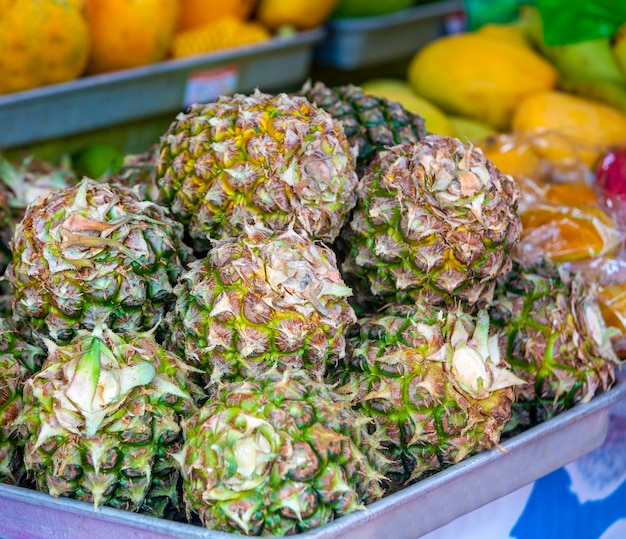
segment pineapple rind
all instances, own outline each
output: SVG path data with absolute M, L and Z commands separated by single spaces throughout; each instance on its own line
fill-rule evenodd
M 379 302 L 394 301 L 407 303 L 426 301 L 436 304 L 453 304 L 459 301 L 476 308 L 486 307 L 492 299 L 497 277 L 507 273 L 511 266 L 511 250 L 519 240 L 522 225 L 515 209 L 519 190 L 513 178 L 503 174 L 476 148 L 464 145 L 457 139 L 429 134 L 418 143 L 397 145 L 379 153 L 361 179 L 358 188 L 359 199 L 349 226 L 344 230 L 343 239 L 350 247 L 342 267 L 347 280 L 357 291 L 356 295 L 378 298 Z
M 352 291 L 343 282 L 332 250 L 291 230 L 281 233 L 275 233 L 266 229 L 252 228 L 238 239 L 227 239 L 216 242 L 206 258 L 191 262 L 189 270 L 184 271 L 175 290 L 177 300 L 174 310 L 166 317 L 170 328 L 169 344 L 195 366 L 204 370 L 211 381 L 231 381 L 241 378 L 253 378 L 279 363 L 280 368 L 304 369 L 317 379 L 323 377 L 328 364 L 345 355 L 344 330 L 357 319 L 347 299 Z
M 286 535 L 321 526 L 337 517 L 359 509 L 384 495 L 381 484 L 385 461 L 376 448 L 376 441 L 368 435 L 362 417 L 328 385 L 311 379 L 297 371 L 280 374 L 273 370 L 255 379 L 221 385 L 197 414 L 184 423 L 185 442 L 178 459 L 182 469 L 185 498 L 188 507 L 198 514 L 204 526 L 224 531 L 257 535 Z
M 513 408 L 513 417 L 506 429 L 527 428 L 547 420 L 581 402 L 587 402 L 595 395 L 611 388 L 616 380 L 616 369 L 620 362 L 611 344 L 610 336 L 598 304 L 597 287 L 578 274 L 570 273 L 565 267 L 546 261 L 529 265 L 515 261 L 511 273 L 500 278 L 490 313 L 493 322 L 501 331 L 501 347 L 514 372 L 527 383 L 520 391 Z
M 136 192 L 123 187 L 104 184 L 85 178 L 78 185 L 54 192 L 30 206 L 23 220 L 19 223 L 11 243 L 13 257 L 6 274 L 14 290 L 13 314 L 17 320 L 30 324 L 35 335 L 62 343 L 69 342 L 77 330 L 93 328 L 104 322 L 113 330 L 124 333 L 151 329 L 157 325 L 173 303 L 173 286 L 190 256 L 190 249 L 182 242 L 183 226 L 170 217 L 168 210 L 154 203 L 140 200 Z
M 319 81 L 314 84 L 308 81 L 299 92 L 309 100 L 328 112 L 341 123 L 351 145 L 357 152 L 357 172 L 362 172 L 378 153 L 390 146 L 405 143 L 415 143 L 427 135 L 424 118 L 407 110 L 399 103 L 383 98 L 365 94 L 361 88 L 352 84 L 330 87 Z
M 410 305 L 391 305 L 381 312 L 362 317 L 347 338 L 349 354 L 329 376 L 329 381 L 339 384 L 337 391 L 349 397 L 356 409 L 373 419 L 373 428 L 391 463 L 387 474 L 396 486 L 406 485 L 482 451 L 498 446 L 502 430 L 509 419 L 516 386 L 520 381 L 511 375 L 507 365 L 501 361 L 496 349 L 483 345 L 493 335 L 488 324 L 478 322 L 481 316 L 486 317 L 485 310 L 475 317 L 460 309 L 447 310 L 424 304 Z M 467 377 L 456 371 L 455 360 L 459 351 L 479 360 L 482 366 L 478 371 L 481 377 L 476 379 L 476 388 L 465 383 Z
M 354 169 L 354 158 L 341 126 L 326 112 L 298 96 L 264 94 L 257 90 L 251 95 L 222 96 L 212 103 L 192 105 L 188 111 L 179 115 L 162 138 L 160 155 L 157 161 L 156 181 L 160 191 L 160 199 L 187 228 L 198 250 L 209 249 L 208 237 L 215 239 L 242 234 L 247 224 L 260 224 L 279 231 L 286 230 L 289 226 L 316 239 L 332 242 L 337 236 L 356 200 L 357 175 Z
M 24 461 L 27 469 L 34 477 L 37 489 L 53 496 L 70 497 L 93 503 L 95 508 L 103 504 L 131 511 L 143 511 L 161 517 L 166 506 L 177 501 L 177 483 L 179 475 L 172 456 L 182 445 L 181 421 L 193 413 L 203 394 L 193 381 L 192 369 L 177 356 L 158 345 L 151 334 L 145 333 L 122 337 L 105 328 L 101 336 L 81 331 L 70 344 L 58 346 L 51 342 L 48 357 L 41 370 L 30 378 L 24 386 L 24 408 L 13 427 L 25 442 Z M 95 350 L 97 354 L 89 357 L 98 367 L 97 386 L 83 385 L 77 394 L 70 388 L 76 383 L 80 362 Z M 129 380 L 139 370 L 146 370 L 151 376 L 138 382 Z M 117 385 L 110 385 L 111 376 L 119 381 Z M 93 348 L 94 339 L 99 339 L 97 348 Z M 100 403 L 93 409 L 93 402 Z

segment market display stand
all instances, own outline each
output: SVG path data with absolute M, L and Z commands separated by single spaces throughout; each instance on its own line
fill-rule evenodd
M 128 153 L 142 151 L 159 139 L 176 114 L 194 102 L 210 101 L 221 94 L 253 91 L 295 91 L 308 77 L 332 84 L 357 83 L 371 77 L 404 76 L 407 62 L 417 49 L 462 21 L 462 1 L 441 1 L 377 18 L 332 20 L 321 28 L 249 47 L 172 61 L 0 97 L 0 150 L 8 152 L 35 151 L 45 159 L 88 142 L 109 142 Z M 372 504 L 367 510 L 353 513 L 315 530 L 301 534 L 302 539 L 362 539 L 388 537 L 396 539 L 531 539 L 574 537 L 582 539 L 613 539 L 626 537 L 626 383 L 622 379 L 611 391 L 503 442 L 503 450 L 496 449 L 475 456 Z M 128 537 L 151 539 L 181 538 L 228 539 L 236 536 L 203 528 L 180 519 L 159 519 L 103 507 L 94 512 L 92 505 L 75 500 L 54 498 L 30 489 L 0 484 L 0 536 L 6 539 L 29 538 L 55 539 Z

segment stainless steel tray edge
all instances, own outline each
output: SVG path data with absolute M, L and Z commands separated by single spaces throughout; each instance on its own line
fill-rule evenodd
M 464 11 L 464 2 L 457 0 L 442 0 L 412 7 L 396 12 L 379 16 L 356 18 L 339 18 L 329 20 L 325 25 L 327 32 L 325 38 L 314 47 L 314 62 L 336 68 L 349 70 L 372 66 L 399 59 L 413 54 L 422 46 L 443 34 L 445 18 L 449 13 Z
M 610 391 L 502 443 L 505 453 L 497 449 L 477 455 L 372 504 L 365 510 L 350 514 L 326 525 L 299 535 L 302 539 L 377 539 L 384 537 L 399 539 L 415 539 L 477 508 L 518 489 L 599 447 L 606 437 L 611 406 L 626 397 L 626 382 L 620 377 L 620 382 Z M 80 539 L 87 537 L 94 539 L 117 537 L 141 539 L 234 539 L 237 535 L 205 529 L 198 526 L 102 507 L 96 513 L 90 504 L 75 500 L 56 498 L 28 489 L 0 484 L 0 536 L 4 539 Z
M 273 91 L 286 86 L 304 82 L 309 73 L 314 45 L 324 37 L 325 31 L 322 27 L 298 33 L 288 38 L 277 37 L 255 45 L 243 46 L 213 53 L 166 61 L 136 68 L 89 76 L 66 82 L 0 96 L 0 149 L 24 145 L 172 112 L 174 114 L 183 109 L 185 87 L 188 77 L 195 72 L 223 67 L 232 67 L 236 72 L 236 92 L 248 92 L 257 87 L 266 91 Z

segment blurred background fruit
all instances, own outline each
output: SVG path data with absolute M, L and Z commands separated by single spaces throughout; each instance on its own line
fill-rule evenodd
M 83 12 L 82 0 L 4 0 L 0 16 L 0 94 L 20 91 L 46 85 L 73 80 L 81 75 L 86 65 L 89 49 L 88 25 Z
M 262 24 L 271 30 L 276 31 L 284 27 L 291 27 L 297 30 L 308 30 L 319 26 L 327 20 L 337 5 L 338 0 L 259 0 L 257 8 L 255 12 L 255 18 Z
M 177 23 L 179 5 L 178 0 L 86 0 L 86 10 L 91 40 L 91 48 L 87 70 L 89 74 L 101 73 L 141 66 L 163 60 L 167 55 Z
M 471 33 L 444 36 L 428 43 L 415 54 L 409 65 L 407 76 L 409 82 L 417 94 L 431 101 L 449 114 L 461 115 L 481 121 L 499 130 L 508 129 L 515 108 L 520 99 L 537 91 L 553 89 L 557 84 L 558 72 L 548 61 L 527 47 Z
M 615 109 L 604 104 L 560 91 L 546 91 L 532 94 L 522 99 L 515 108 L 511 124 L 513 130 L 534 137 L 536 149 L 541 156 L 556 164 L 566 164 L 580 161 L 593 168 L 600 156 L 612 146 L 626 141 L 626 115 Z
M 171 49 L 171 57 L 177 58 L 216 51 L 233 47 L 258 43 L 270 39 L 272 36 L 269 30 L 256 21 L 243 20 L 233 16 L 226 16 L 190 29 L 176 32 L 173 38 Z
M 222 0 L 218 1 L 208 0 L 179 0 L 179 13 L 177 27 L 177 31 L 188 30 L 194 28 L 201 27 L 225 17 L 233 17 L 241 20 L 245 20 L 249 18 L 256 5 L 257 0 Z

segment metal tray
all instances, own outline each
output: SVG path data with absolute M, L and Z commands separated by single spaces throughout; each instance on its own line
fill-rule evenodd
M 626 380 L 622 378 L 610 391 L 555 417 L 504 442 L 505 452 L 495 450 L 479 454 L 370 505 L 367 510 L 355 512 L 316 529 L 297 535 L 303 539 L 378 539 L 385 536 L 400 539 L 414 539 L 448 523 L 458 517 L 524 486 L 597 448 L 604 442 L 607 432 L 611 407 L 626 396 Z M 145 539 L 233 539 L 239 535 L 205 529 L 199 526 L 102 507 L 95 513 L 91 504 L 64 498 L 56 498 L 28 489 L 0 484 L 0 536 L 6 539 L 84 539 L 109 539 L 113 537 Z
M 144 118 L 178 112 L 193 102 L 206 102 L 222 94 L 251 91 L 256 87 L 268 92 L 302 84 L 308 76 L 314 47 L 325 35 L 323 27 L 286 37 L 274 38 L 258 44 L 234 48 L 220 52 L 161 62 L 138 68 L 85 77 L 72 81 L 0 96 L 0 150 L 52 139 Z
M 315 46 L 313 60 L 317 63 L 341 69 L 355 69 L 377 65 L 413 55 L 422 46 L 445 33 L 445 25 L 446 17 L 453 14 L 464 14 L 463 1 L 448 0 L 430 3 L 379 16 L 356 18 L 330 19 L 325 26 L 327 34 L 323 41 Z

